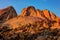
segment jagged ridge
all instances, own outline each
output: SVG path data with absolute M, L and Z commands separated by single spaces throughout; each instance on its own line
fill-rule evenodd
M 15 10 L 12 6 L 10 6 L 4 9 L 0 9 L 0 23 L 2 23 L 12 18 L 17 16 L 17 14 Z
M 60 40 L 60 18 L 59 18 L 53 13 L 47 10 L 42 10 L 36 9 L 32 6 L 28 7 L 23 9 L 21 14 L 20 15 L 9 20 L 4 22 L 1 26 L 0 29 L 0 39 L 7 40 Z M 8 9 L 7 7 L 6 11 Z M 9 8 L 10 8 L 10 7 L 9 6 Z M 11 10 L 11 12 L 12 12 L 12 11 Z M 13 15 L 14 15 L 14 14 L 13 13 Z M 4 17 L 3 16 L 3 18 L 4 18 Z

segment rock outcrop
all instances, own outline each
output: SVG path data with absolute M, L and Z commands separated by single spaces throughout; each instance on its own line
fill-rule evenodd
M 3 23 L 8 20 L 17 16 L 17 14 L 15 10 L 12 6 L 10 6 L 4 9 L 0 9 L 0 23 Z
M 31 7 L 25 8 L 22 10 L 22 13 L 18 17 L 17 14 L 15 14 L 15 12 L 14 13 L 11 13 L 12 11 L 10 10 L 11 12 L 8 11 L 8 8 L 6 9 L 8 13 L 7 13 L 8 15 L 6 15 L 7 17 L 6 19 L 8 19 L 7 21 L 6 21 L 1 25 L 1 27 L 0 27 L 0 38 L 1 40 L 60 40 L 60 18 L 58 17 L 53 12 L 51 12 L 49 10 L 46 9 L 45 10 L 39 10 L 39 9 L 36 9 L 33 6 L 30 6 Z M 4 15 L 4 17 L 2 17 L 4 21 L 4 17 L 6 16 Z M 10 16 L 15 14 L 15 16 Z M 8 14 L 10 13 L 11 15 Z M 12 17 L 12 19 L 10 19 Z M 11 8 L 9 7 L 9 8 Z M 3 11 L 3 12 L 5 12 Z M 3 14 L 5 14 L 3 13 Z M 8 17 L 9 16 L 9 17 Z M 13 17 L 14 17 L 14 18 Z M 10 20 L 9 19 L 10 19 Z
M 30 16 L 37 17 L 50 20 L 54 20 L 58 18 L 55 14 L 46 9 L 44 10 L 35 9 L 33 6 L 28 6 L 30 7 L 26 8 L 23 9 L 21 14 L 19 15 L 22 16 Z

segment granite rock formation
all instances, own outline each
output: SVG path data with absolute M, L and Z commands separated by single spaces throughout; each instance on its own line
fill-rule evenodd
M 15 10 L 12 6 L 10 6 L 4 9 L 0 9 L 0 23 L 3 23 L 8 20 L 17 16 L 17 14 Z
M 22 10 L 21 14 L 18 17 L 17 14 L 16 15 L 14 13 L 12 13 L 12 11 L 7 13 L 8 14 L 10 13 L 11 14 L 15 15 L 15 16 L 13 16 L 14 18 L 12 18 L 9 20 L 9 17 L 7 21 L 6 21 L 0 26 L 0 38 L 1 40 L 60 40 L 60 18 L 56 16 L 53 12 L 50 12 L 49 10 L 46 9 L 45 10 L 39 10 L 39 9 L 36 9 L 33 6 L 29 6 L 29 7 L 25 8 Z M 3 17 L 4 20 L 4 17 Z M 8 16 L 7 16 L 8 17 Z M 11 17 L 11 16 L 10 17 Z

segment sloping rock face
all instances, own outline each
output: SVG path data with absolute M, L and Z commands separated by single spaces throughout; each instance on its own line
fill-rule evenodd
M 22 16 L 30 16 L 42 18 L 50 20 L 54 20 L 54 19 L 58 18 L 55 14 L 50 12 L 50 11 L 46 9 L 44 10 L 35 9 L 33 6 L 28 6 L 30 7 L 26 8 L 23 9 L 21 14 L 19 15 Z
M 25 8 L 23 9 L 21 14 L 19 15 L 22 16 L 26 16 L 37 17 L 42 19 L 46 21 L 47 22 L 53 23 L 53 28 L 57 28 L 56 27 L 59 28 L 60 28 L 59 24 L 60 26 L 59 22 L 60 24 L 59 18 L 60 17 L 58 17 L 52 12 L 51 12 L 48 10 L 47 9 L 43 10 L 36 9 L 32 6 L 27 7 L 29 8 Z M 57 27 L 57 26 L 58 26 L 59 27 Z
M 8 20 L 17 16 L 17 14 L 15 10 L 15 9 L 11 6 L 8 7 L 4 9 L 0 9 L 0 23 L 2 23 Z
M 32 6 L 31 6 L 27 8 L 25 8 L 23 9 L 21 14 L 20 15 L 9 20 L 4 22 L 0 28 L 0 39 L 3 40 L 60 40 L 60 18 L 58 17 L 53 13 L 47 10 L 42 10 L 36 9 Z

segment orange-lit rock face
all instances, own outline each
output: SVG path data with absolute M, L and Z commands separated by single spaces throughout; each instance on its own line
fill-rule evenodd
M 30 6 L 31 7 L 25 8 L 23 10 L 21 16 L 36 16 L 36 11 L 34 7 Z
M 51 12 L 51 14 L 50 12 L 52 20 L 56 20 L 58 18 L 55 14 Z
M 14 18 L 4 23 L 5 24 L 10 24 L 11 26 L 11 28 L 12 26 L 14 30 L 16 28 L 20 26 L 18 25 L 23 25 L 34 24 L 35 22 L 39 23 L 43 20 L 36 17 L 28 17 L 30 16 L 25 17 L 27 16 L 23 17 L 19 16 L 19 17 Z M 12 22 L 11 23 L 11 21 L 12 21 Z
M 55 14 L 47 10 L 39 10 L 39 9 L 35 9 L 33 6 L 30 6 L 31 7 L 25 8 L 22 10 L 22 13 L 18 17 L 13 7 L 9 7 L 2 10 L 0 10 L 0 21 L 5 23 L 4 23 L 0 25 L 0 37 L 1 37 L 1 39 L 4 39 L 4 40 L 15 40 L 16 39 L 16 40 L 35 40 L 36 38 L 37 40 L 41 40 L 41 37 L 42 37 L 42 40 L 45 40 L 46 39 L 46 40 L 49 40 L 49 36 L 51 40 L 55 40 L 55 39 L 57 40 L 58 38 L 55 37 L 60 37 L 60 18 L 55 15 Z M 38 37 L 40 37 L 39 39 L 37 39 Z M 43 37 L 44 37 L 45 39 L 43 39 Z M 10 19 L 10 20 L 9 20 Z M 41 37 L 40 36 L 41 36 Z M 42 36 L 43 36 L 43 37 Z M 45 37 L 46 37 L 46 38 Z M 60 39 L 59 40 L 60 40 Z
M 23 8 L 22 13 L 20 16 L 24 16 L 25 14 L 27 9 L 25 8 Z
M 48 19 L 51 19 L 51 16 L 49 11 L 47 10 L 43 10 L 43 12 L 44 16 Z
M 19 15 L 22 16 L 29 16 L 38 17 L 43 19 L 54 20 L 58 17 L 52 13 L 48 10 L 42 10 L 36 9 L 32 6 L 31 6 L 27 8 L 25 8 L 23 9 L 21 14 Z
M 36 12 L 37 15 L 35 16 L 43 19 L 45 19 L 42 11 L 38 9 L 37 8 Z
M 17 16 L 17 14 L 13 7 L 11 6 L 8 7 L 4 9 L 1 9 L 0 12 L 0 22 L 5 22 L 5 21 Z
M 58 19 L 59 21 L 60 23 L 60 18 Z
M 38 22 L 38 21 L 35 20 L 42 20 L 42 22 L 39 22 L 39 23 L 43 23 L 38 25 L 42 25 L 42 27 L 48 28 L 51 27 L 53 29 L 53 28 L 60 28 L 60 26 L 59 26 L 60 24 L 59 23 L 60 23 L 59 18 L 55 14 L 47 10 L 39 10 L 39 9 L 35 9 L 33 6 L 30 6 L 31 7 L 25 8 L 22 10 L 22 13 L 20 14 L 21 15 L 11 20 L 6 22 L 6 24 L 11 24 L 13 26 L 13 28 L 17 27 L 19 24 L 23 24 L 25 25 L 30 23 L 34 23 L 34 20 L 35 22 Z M 10 21 L 13 21 L 13 22 L 10 22 Z M 37 18 L 37 19 L 36 19 Z M 39 19 L 38 18 L 39 18 Z M 57 27 L 58 26 L 58 27 Z
M 30 6 L 31 7 L 25 8 L 22 10 L 22 12 L 20 16 L 17 16 L 17 15 L 13 7 L 9 7 L 2 10 L 0 10 L 0 15 L 1 17 L 0 18 L 1 18 L 1 21 L 3 19 L 5 21 L 5 23 L 2 24 L 3 25 L 4 24 L 10 25 L 10 27 L 11 29 L 22 28 L 20 31 L 21 33 L 25 27 L 26 28 L 29 25 L 30 28 L 29 29 L 27 28 L 27 30 L 26 30 L 27 32 L 31 32 L 33 35 L 34 33 L 39 32 L 39 28 L 43 27 L 43 28 L 51 28 L 51 29 L 54 29 L 57 28 L 60 29 L 60 18 L 58 18 L 54 13 L 51 13 L 50 11 L 47 10 L 39 10 L 39 9 L 36 9 L 33 6 Z M 5 21 L 5 20 L 8 20 L 8 21 Z M 34 27 L 34 29 L 31 28 Z M 34 31 L 35 29 L 36 31 Z M 13 17 L 15 17 L 13 18 Z M 9 20 L 9 19 L 11 19 Z M 35 27 L 37 27 L 35 28 Z M 28 30 L 30 30 L 28 31 Z M 16 16 L 17 16 L 17 17 Z M 12 18 L 12 19 L 11 18 Z

